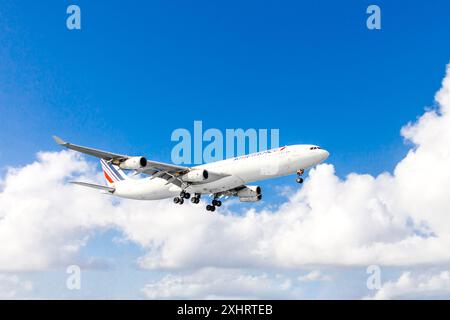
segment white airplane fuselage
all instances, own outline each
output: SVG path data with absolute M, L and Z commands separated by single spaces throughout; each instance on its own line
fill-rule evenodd
M 209 183 L 207 179 L 205 182 L 189 184 L 184 191 L 194 194 L 215 194 L 253 182 L 294 174 L 299 170 L 313 167 L 327 158 L 329 153 L 325 150 L 313 145 L 293 145 L 287 146 L 206 164 L 194 167 L 191 169 L 203 169 L 224 176 L 217 179 L 213 179 Z M 162 178 L 149 177 L 140 179 L 128 179 L 114 183 L 114 195 L 119 197 L 142 200 L 156 200 L 174 197 L 179 195 L 182 189 Z

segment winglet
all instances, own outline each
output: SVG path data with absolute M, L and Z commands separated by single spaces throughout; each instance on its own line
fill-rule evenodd
M 57 144 L 64 146 L 67 145 L 67 142 L 63 141 L 62 139 L 57 136 L 54 135 L 52 136 L 54 140 Z

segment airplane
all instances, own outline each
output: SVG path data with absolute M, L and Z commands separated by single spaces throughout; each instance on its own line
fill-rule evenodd
M 100 185 L 84 182 L 70 182 L 77 185 L 98 189 L 104 193 L 123 198 L 142 200 L 159 200 L 173 197 L 173 203 L 181 205 L 189 198 L 193 204 L 198 204 L 202 195 L 211 195 L 213 200 L 205 209 L 212 212 L 222 205 L 221 198 L 238 197 L 241 202 L 256 202 L 262 199 L 261 187 L 247 184 L 277 177 L 297 174 L 296 183 L 303 183 L 302 176 L 306 169 L 313 167 L 328 158 L 329 152 L 316 145 L 292 145 L 259 152 L 192 167 L 188 167 L 149 160 L 142 156 L 128 156 L 85 147 L 69 143 L 56 136 L 52 136 L 56 143 L 66 148 L 99 158 L 101 163 L 104 176 L 107 182 L 107 186 Z M 149 175 L 141 179 L 126 174 L 123 170 L 133 170 L 135 176 L 140 174 Z

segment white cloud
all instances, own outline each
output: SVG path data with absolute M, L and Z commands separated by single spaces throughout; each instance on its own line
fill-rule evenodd
M 401 274 L 397 281 L 390 281 L 385 283 L 376 293 L 371 299 L 402 299 L 435 298 L 450 298 L 450 271 L 441 271 L 437 273 L 422 273 L 414 274 L 408 271 Z
M 16 299 L 20 295 L 28 294 L 33 288 L 32 283 L 28 281 L 24 281 L 20 279 L 17 275 L 3 274 L 0 273 L 0 299 Z
M 399 162 L 392 174 L 386 173 L 376 176 L 354 173 L 341 180 L 337 177 L 331 164 L 323 164 L 310 171 L 309 177 L 302 188 L 277 209 L 265 208 L 260 211 L 250 210 L 242 215 L 236 214 L 226 208 L 221 208 L 221 214 L 204 213 L 204 207 L 187 204 L 182 207 L 173 205 L 171 200 L 149 202 L 128 200 L 113 202 L 110 197 L 66 183 L 67 179 L 77 176 L 77 180 L 100 180 L 100 176 L 85 159 L 70 152 L 42 152 L 34 163 L 23 167 L 9 169 L 1 182 L 0 203 L 0 270 L 41 270 L 64 264 L 71 264 L 91 235 L 101 229 L 116 229 L 122 232 L 124 239 L 140 245 L 147 253 L 137 261 L 142 268 L 154 269 L 253 268 L 297 268 L 307 266 L 366 266 L 372 264 L 399 266 L 445 263 L 450 261 L 450 198 L 447 191 L 450 184 L 450 76 L 450 65 L 442 88 L 436 95 L 438 109 L 426 112 L 419 120 L 402 128 L 402 135 L 414 145 L 405 158 Z
M 289 296 L 292 286 L 290 280 L 280 275 L 270 276 L 264 273 L 258 274 L 253 274 L 235 269 L 227 269 L 205 268 L 191 273 L 177 274 L 170 274 L 157 281 L 147 284 L 142 291 L 145 296 L 150 299 L 258 299 L 271 298 L 279 296 Z
M 0 194 L 0 270 L 36 270 L 45 269 L 63 263 L 68 263 L 86 242 L 91 231 L 103 227 L 108 227 L 110 203 L 104 196 L 94 193 L 90 193 L 65 183 L 69 176 L 81 173 L 95 179 L 94 171 L 89 168 L 88 164 L 77 155 L 64 151 L 57 153 L 39 153 L 37 161 L 22 168 L 9 169 L 5 179 L 0 183 L 3 187 Z
M 298 281 L 303 282 L 326 281 L 330 281 L 331 279 L 331 277 L 322 273 L 320 270 L 314 270 L 307 273 L 298 277 Z

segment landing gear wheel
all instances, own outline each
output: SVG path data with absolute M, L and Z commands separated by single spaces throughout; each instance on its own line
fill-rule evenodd
M 191 201 L 192 203 L 197 204 L 201 201 L 200 200 L 201 194 L 197 193 L 196 193 L 192 196 Z
M 184 198 L 185 196 L 185 191 L 181 191 L 180 194 L 180 198 Z
M 219 200 L 214 199 L 212 202 L 212 205 L 215 206 L 220 207 L 222 204 L 223 203 Z
M 304 179 L 303 181 L 303 178 L 299 177 L 296 179 L 296 182 L 300 184 L 303 183 Z
M 206 208 L 207 211 L 211 211 L 212 206 L 211 205 L 207 205 Z
M 176 205 L 177 204 L 180 202 L 180 198 L 176 197 L 173 199 L 173 201 Z
M 211 206 L 210 211 L 213 212 L 215 211 L 216 207 L 215 206 Z
M 186 192 L 185 192 L 183 197 L 186 199 L 189 199 L 191 197 L 190 193 Z
M 184 203 L 184 199 L 182 197 L 179 202 L 180 206 L 181 205 Z

